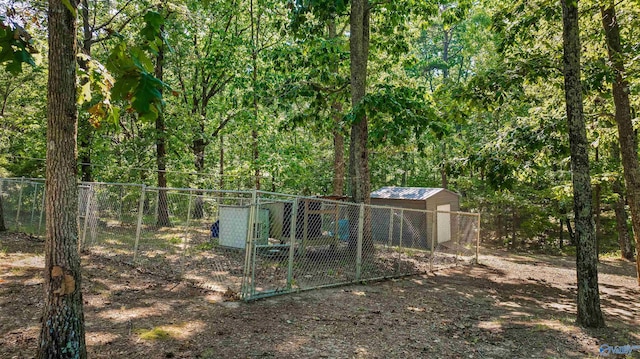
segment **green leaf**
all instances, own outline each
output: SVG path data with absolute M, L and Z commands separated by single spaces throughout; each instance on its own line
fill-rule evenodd
M 77 11 L 75 7 L 71 4 L 70 0 L 62 0 L 63 5 L 67 8 L 74 18 L 78 17 L 77 16 Z

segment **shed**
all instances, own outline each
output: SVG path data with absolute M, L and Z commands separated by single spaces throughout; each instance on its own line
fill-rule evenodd
M 389 228 L 391 219 L 393 217 L 392 234 L 373 231 L 374 240 L 387 241 L 394 245 L 410 246 L 427 249 L 431 248 L 432 237 L 437 240 L 432 244 L 438 244 L 450 241 L 455 220 L 449 212 L 459 211 L 460 194 L 443 188 L 407 187 L 383 187 L 371 193 L 371 204 L 375 206 L 387 206 L 397 208 L 394 212 L 381 208 L 375 208 L 373 212 L 374 223 L 380 223 L 380 228 Z M 438 211 L 436 215 L 423 212 L 426 211 Z M 434 218 L 437 223 L 433 225 Z

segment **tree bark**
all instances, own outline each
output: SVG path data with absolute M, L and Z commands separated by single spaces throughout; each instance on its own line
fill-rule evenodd
M 225 152 L 224 147 L 224 135 L 220 134 L 220 141 L 219 162 L 219 190 L 223 190 L 225 185 L 224 174 L 224 156 Z
M 252 47 L 252 76 L 253 98 L 253 108 L 254 122 L 252 126 L 251 137 L 252 135 L 252 155 L 254 170 L 254 187 L 256 190 L 260 190 L 261 182 L 261 174 L 259 160 L 258 124 L 259 118 L 259 108 L 257 94 L 257 69 L 258 65 L 257 60 L 258 54 L 260 23 L 260 16 L 259 11 L 257 20 L 255 19 L 254 2 L 252 0 L 250 4 Z
M 617 194 L 617 198 L 615 206 L 616 224 L 618 235 L 619 247 L 621 251 L 621 258 L 632 261 L 634 258 L 634 254 L 631 245 L 631 241 L 627 223 L 628 223 L 628 219 L 627 212 L 625 208 L 625 198 L 622 184 L 620 180 L 616 180 L 613 185 L 613 191 Z
M 370 33 L 370 9 L 368 0 L 354 0 L 351 5 L 350 22 L 350 78 L 352 106 L 355 110 L 361 103 L 366 94 L 366 83 Z M 370 204 L 370 194 L 371 190 L 369 164 L 368 141 L 368 121 L 365 109 L 361 108 L 356 114 L 356 119 L 351 128 L 349 157 L 350 167 L 350 181 L 353 201 L 357 203 Z M 369 207 L 365 207 L 362 248 L 364 256 L 371 256 L 374 252 L 374 248 L 371 233 L 371 212 Z M 356 218 L 350 218 L 350 223 L 357 224 Z
M 78 138 L 79 140 L 79 150 L 81 166 L 81 175 L 82 181 L 89 182 L 93 181 L 91 158 L 91 149 L 93 134 L 93 127 L 85 117 L 79 124 Z M 89 6 L 87 0 L 81 0 L 81 8 L 82 26 L 83 38 L 81 50 L 84 55 L 91 56 L 91 48 L 93 41 L 93 34 L 89 17 Z M 78 63 L 80 68 L 87 74 L 89 62 L 87 60 L 79 58 Z M 87 84 L 88 78 L 82 78 L 81 85 Z
M 570 245 L 571 245 L 575 246 L 576 244 L 575 234 L 571 225 L 571 222 L 569 218 L 566 218 L 567 229 L 569 236 L 570 241 Z
M 615 118 L 617 125 L 626 189 L 632 220 L 633 235 L 637 253 L 640 246 L 640 168 L 637 155 L 637 141 L 631 118 L 631 113 L 629 97 L 629 85 L 625 77 L 625 72 L 619 25 L 616 15 L 614 2 L 610 0 L 606 7 L 601 7 L 601 12 L 603 27 L 605 31 L 609 60 L 616 77 L 612 87 L 615 110 Z M 637 282 L 640 287 L 640 255 L 636 255 Z
M 333 195 L 338 196 L 344 196 L 344 177 L 345 173 L 344 150 L 344 137 L 342 133 L 341 118 L 342 120 L 342 105 L 339 100 L 335 99 L 331 105 L 334 128 L 333 129 L 334 154 L 333 173 Z M 336 38 L 337 34 L 335 20 L 331 19 L 328 25 L 329 39 L 332 40 Z M 331 70 L 337 77 L 338 71 L 338 61 L 335 61 L 331 66 Z
M 158 194 L 158 209 L 157 226 L 164 227 L 171 225 L 169 216 L 167 192 L 165 188 L 167 187 L 166 170 L 166 126 L 164 120 L 163 111 L 159 111 L 156 121 L 156 153 L 157 175 L 157 181 L 159 189 Z M 161 81 L 163 81 L 164 51 L 164 46 L 160 44 L 156 60 L 154 76 Z M 164 31 L 164 26 L 162 26 L 161 31 Z
M 564 228 L 563 220 L 564 219 L 560 218 L 559 233 L 559 247 L 562 251 L 563 248 L 564 240 L 564 231 L 563 226 Z
M 77 1 L 71 0 L 66 6 L 62 1 L 50 0 L 48 14 L 49 69 L 48 74 L 47 113 L 46 199 L 46 229 L 44 283 L 44 306 L 37 358 L 87 358 L 85 339 L 80 260 L 78 249 L 78 201 L 76 177 L 77 171 L 77 137 L 78 114 L 76 104 L 76 19 L 68 8 L 77 9 Z
M 351 5 L 350 26 L 351 92 L 352 105 L 354 109 L 359 105 L 366 94 L 366 84 L 369 43 L 369 5 L 367 0 L 354 0 Z M 363 108 L 357 115 L 357 119 L 352 125 L 351 129 L 350 156 L 350 179 L 353 201 L 359 203 L 370 203 L 370 185 L 368 155 L 368 119 Z
M 563 47 L 564 51 L 563 62 L 566 108 L 568 122 L 573 182 L 575 225 L 577 245 L 576 270 L 577 274 L 577 324 L 586 327 L 604 327 L 604 320 L 600 306 L 597 264 L 595 245 L 595 234 L 591 204 L 592 198 L 589 168 L 588 146 L 583 110 L 583 103 L 580 76 L 580 46 L 578 16 L 578 0 L 562 0 L 563 22 Z

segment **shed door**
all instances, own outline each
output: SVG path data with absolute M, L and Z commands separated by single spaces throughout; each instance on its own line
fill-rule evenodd
M 451 204 L 445 204 L 443 205 L 437 205 L 437 242 L 440 243 L 446 242 L 451 240 L 451 229 L 450 216 Z M 447 213 L 441 213 L 445 211 Z

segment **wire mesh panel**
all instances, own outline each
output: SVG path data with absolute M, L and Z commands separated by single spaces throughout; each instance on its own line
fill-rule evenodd
M 239 296 L 243 279 L 245 260 L 245 246 L 249 217 L 249 204 L 251 200 L 251 192 L 211 191 L 192 191 L 185 234 L 185 256 L 182 264 L 183 278 L 196 283 L 200 286 L 212 290 L 225 293 L 229 297 Z
M 179 277 L 182 269 L 182 261 L 187 242 L 187 226 L 190 203 L 192 196 L 190 192 L 163 188 L 147 188 L 145 192 L 145 196 L 141 204 L 142 211 L 139 218 L 139 233 L 134 244 L 136 251 L 136 264 L 163 275 Z
M 5 227 L 9 229 L 21 231 L 32 234 L 44 234 L 44 225 L 42 218 L 44 207 L 44 182 L 27 179 L 2 179 L 0 182 L 0 200 L 2 203 L 3 214 Z
M 142 186 L 138 185 L 94 183 L 96 184 L 81 184 L 79 194 L 80 200 L 79 204 L 80 232 L 82 248 L 89 250 L 95 254 L 130 263 L 133 263 L 137 228 L 137 222 L 140 199 L 142 195 Z
M 292 288 L 304 290 L 318 287 L 348 283 L 355 281 L 358 276 L 357 269 L 358 247 L 360 227 L 360 205 L 303 199 L 299 208 L 303 214 L 302 227 L 303 225 L 302 237 L 298 241 L 298 255 L 294 259 L 292 275 Z
M 359 206 L 315 198 L 291 197 L 275 199 L 273 194 L 259 193 L 258 201 L 253 218 L 255 223 L 251 230 L 252 246 L 249 252 L 249 292 L 244 295 L 251 298 L 352 282 L 356 280 Z
M 475 214 L 458 212 L 436 212 L 436 240 L 433 263 L 434 267 L 441 267 L 460 264 L 464 263 L 469 264 L 477 261 L 477 247 L 479 238 L 480 222 L 479 215 Z
M 256 191 L 217 191 L 197 189 L 151 188 L 140 185 L 97 183 L 81 183 L 78 188 L 78 213 L 81 247 L 96 255 L 133 264 L 158 274 L 190 281 L 199 286 L 224 293 L 228 296 L 253 299 L 272 295 L 376 279 L 422 273 L 452 265 L 473 263 L 477 258 L 481 218 L 478 214 L 448 211 L 434 211 L 347 203 L 324 198 L 315 198 Z M 8 228 L 34 234 L 44 234 L 44 182 L 27 179 L 0 179 L 0 196 L 5 223 Z

